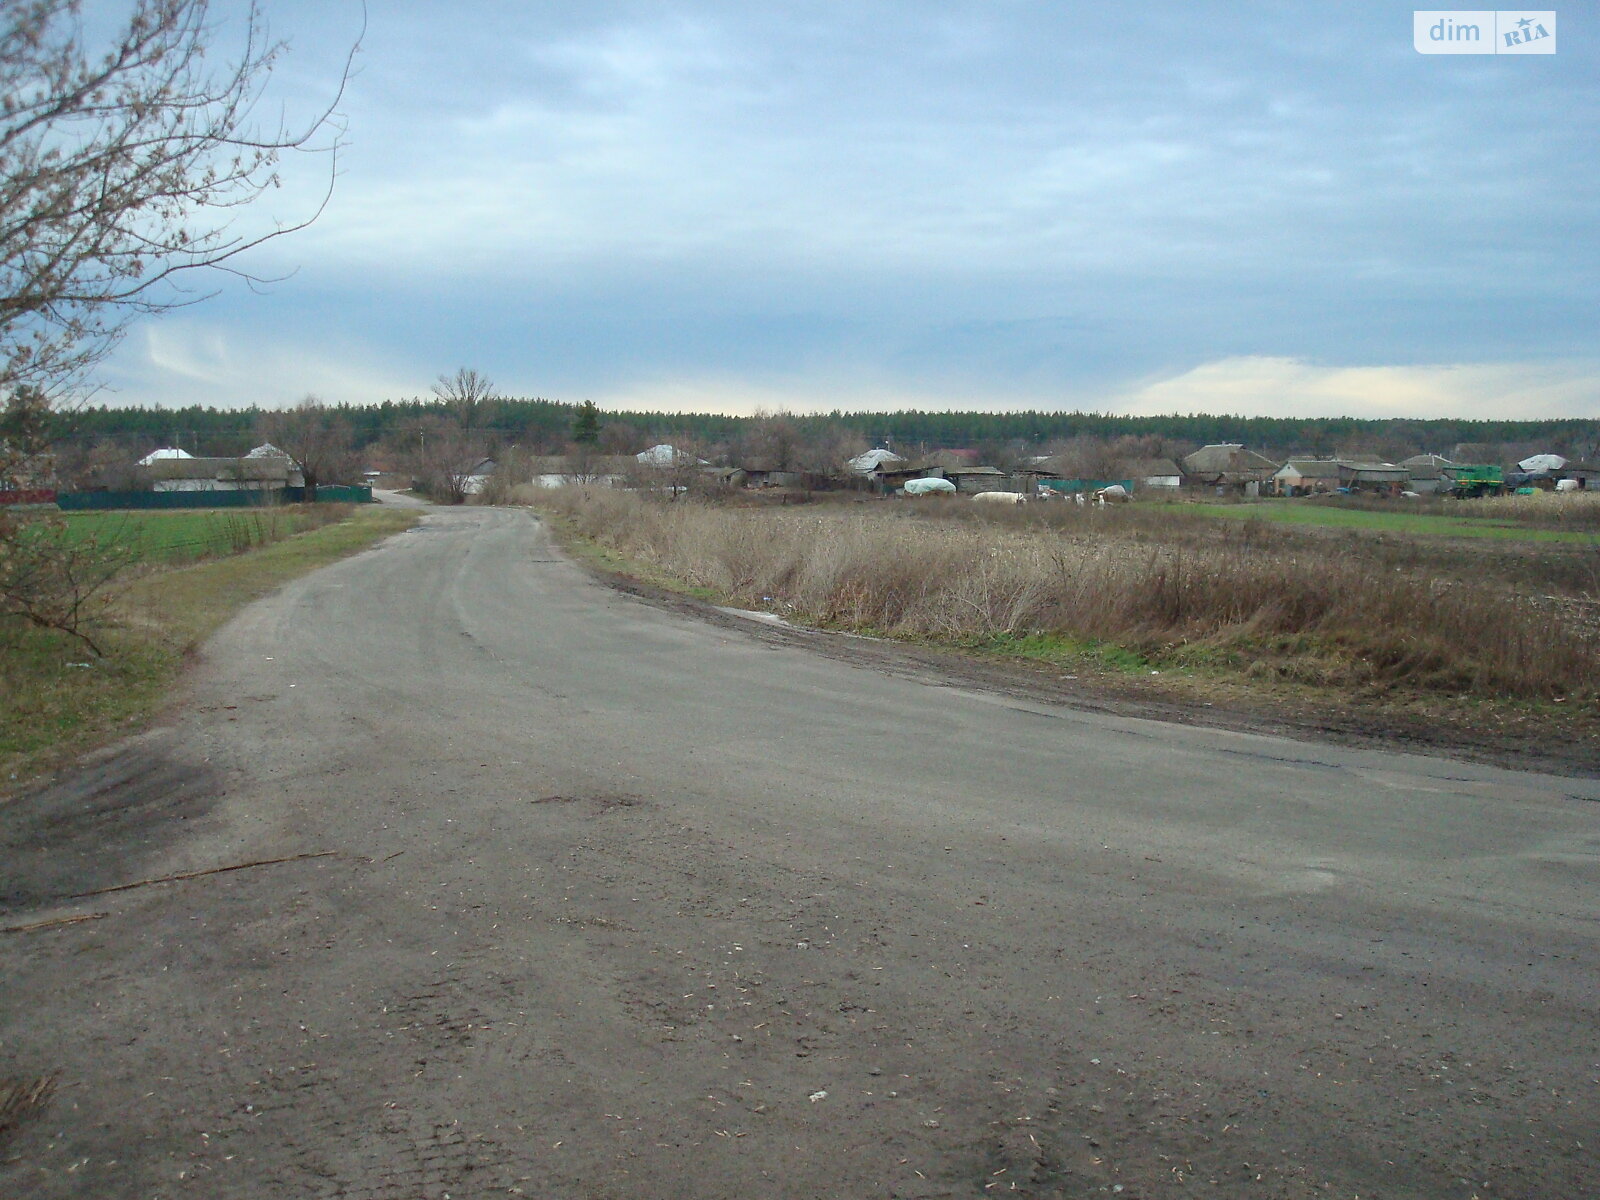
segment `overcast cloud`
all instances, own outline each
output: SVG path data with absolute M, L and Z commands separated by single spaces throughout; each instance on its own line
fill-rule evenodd
M 331 206 L 312 229 L 276 243 L 251 264 L 263 274 L 295 273 L 260 296 L 240 287 L 133 333 L 108 371 L 114 402 L 283 405 L 308 392 L 358 403 L 423 393 L 438 373 L 474 365 L 512 394 L 664 409 L 956 407 L 1420 416 L 1600 416 L 1596 291 L 1600 78 L 1588 10 L 1561 10 L 1556 56 L 1421 56 L 1412 49 L 1411 10 L 1390 4 L 730 3 L 371 4 L 364 47 L 343 105 L 348 140 Z M 273 30 L 293 42 L 273 95 L 303 108 L 322 95 L 360 21 L 354 5 L 269 2 Z M 314 161 L 274 201 L 284 213 L 314 201 Z

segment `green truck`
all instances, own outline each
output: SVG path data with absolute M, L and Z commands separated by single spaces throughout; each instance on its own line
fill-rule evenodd
M 1450 494 L 1457 498 L 1474 498 L 1502 494 L 1506 488 L 1502 470 L 1499 466 L 1466 464 L 1450 469 L 1450 474 L 1455 478 Z

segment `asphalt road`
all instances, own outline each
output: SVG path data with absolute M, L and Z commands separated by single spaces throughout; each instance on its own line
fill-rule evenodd
M 700 619 L 604 588 L 562 558 L 525 512 L 469 509 L 431 512 L 417 529 L 258 602 L 211 643 L 168 723 L 0 809 L 3 921 L 0 956 L 0 1075 L 57 1079 L 52 1100 L 0 1138 L 0 1195 L 20 1197 L 741 1197 L 1590 1197 L 1600 1193 L 1599 783 L 1086 713 L 959 687 L 873 643 L 799 636 L 751 621 Z M 84 896 L 98 889 L 296 855 L 321 855 Z

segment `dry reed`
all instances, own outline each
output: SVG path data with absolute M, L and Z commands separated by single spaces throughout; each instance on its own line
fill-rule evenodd
M 692 502 L 661 503 L 620 491 L 575 488 L 541 494 L 585 537 L 657 570 L 745 605 L 779 610 L 807 623 L 912 638 L 970 641 L 1022 635 L 1122 646 L 1155 661 L 1227 661 L 1250 670 L 1332 683 L 1534 698 L 1593 694 L 1598 654 L 1593 637 L 1506 593 L 1389 567 L 1349 551 L 1287 549 L 1264 531 L 1208 522 L 1209 542 L 1189 522 L 1141 513 L 1054 516 L 1050 524 L 1006 514 L 974 521 L 971 506 L 884 505 L 848 511 L 818 508 L 753 511 Z

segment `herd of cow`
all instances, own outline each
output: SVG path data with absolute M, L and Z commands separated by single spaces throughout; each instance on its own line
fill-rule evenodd
M 992 491 L 977 493 L 972 497 L 975 502 L 1018 505 L 1026 503 L 1031 499 L 1044 500 L 1059 497 L 1065 499 L 1065 495 L 1046 489 L 1031 497 L 1023 493 L 1003 491 Z M 1071 498 L 1080 506 L 1092 503 L 1099 505 L 1130 502 L 1131 497 L 1126 488 L 1119 484 L 1114 484 L 1087 495 L 1082 492 L 1074 493 Z

